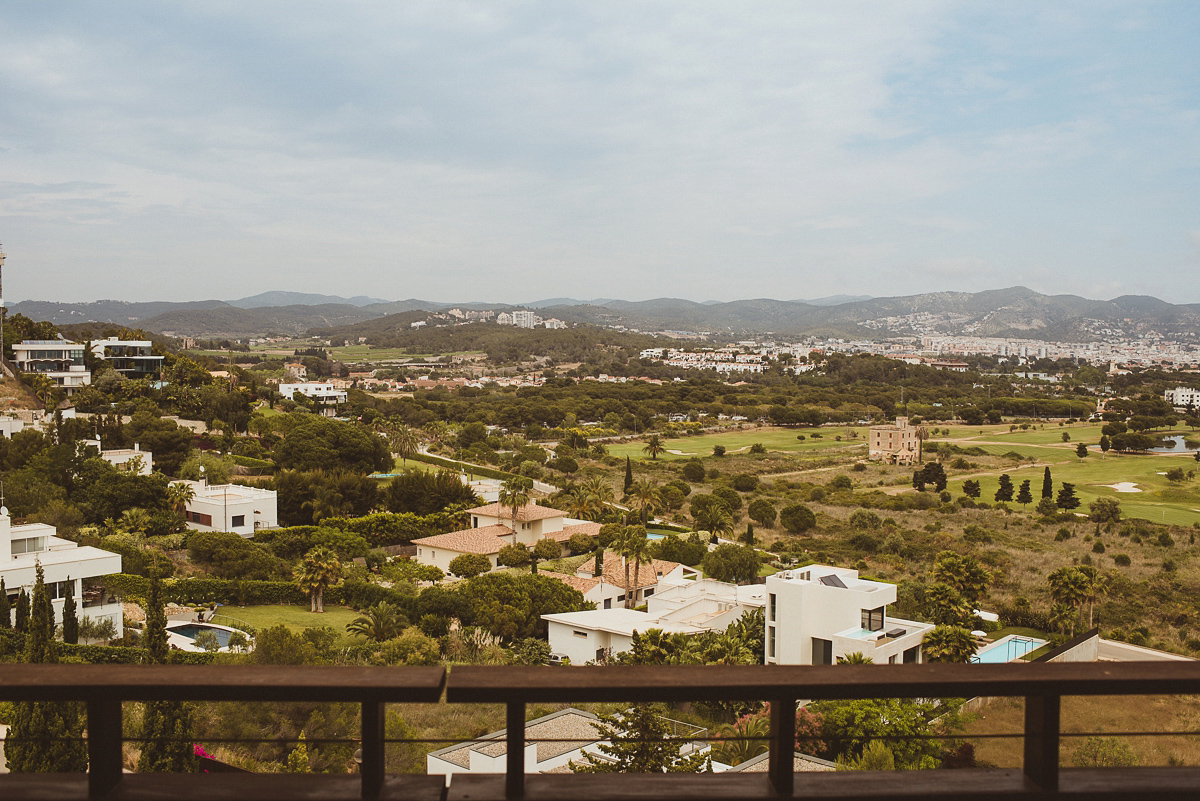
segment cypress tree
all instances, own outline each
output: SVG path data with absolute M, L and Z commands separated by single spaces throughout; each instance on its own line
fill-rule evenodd
M 144 708 L 141 752 L 137 765 L 137 772 L 183 773 L 193 771 L 195 763 L 190 710 L 180 701 L 154 701 L 145 703 Z M 161 580 L 156 570 L 151 580 L 147 597 L 146 622 L 143 638 L 147 662 L 154 664 L 167 664 L 169 649 L 167 640 L 165 611 L 161 596 Z
M 627 496 L 633 487 L 634 481 L 630 457 L 627 455 L 625 476 L 624 483 L 624 492 Z
M 754 544 L 755 538 L 753 524 L 748 522 L 746 531 L 743 538 L 744 543 L 751 546 Z
M 12 629 L 12 623 L 11 605 L 9 601 L 7 591 L 5 587 L 4 580 L 0 577 L 0 628 L 5 629 Z
M 17 598 L 16 610 L 15 629 L 19 632 L 24 633 L 28 630 L 30 617 L 30 605 L 29 598 L 24 589 L 22 587 Z
M 77 644 L 79 637 L 79 626 L 76 603 L 73 595 L 74 582 L 68 577 L 68 587 L 63 609 L 62 629 L 63 643 Z
M 83 718 L 79 702 L 16 702 L 6 746 L 6 755 L 9 769 L 15 773 L 42 772 L 74 773 L 87 771 L 86 748 L 82 740 Z M 28 624 L 25 654 L 25 661 L 34 664 L 51 664 L 57 662 L 54 634 L 55 625 L 52 605 L 44 584 L 43 571 L 39 563 L 36 570 L 36 579 Z
M 1050 467 L 1045 467 L 1041 493 L 1041 499 L 1050 498 L 1054 497 L 1053 482 Z

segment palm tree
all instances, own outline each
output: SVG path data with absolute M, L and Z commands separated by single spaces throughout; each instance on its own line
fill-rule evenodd
M 326 588 L 337 582 L 341 575 L 342 567 L 337 555 L 330 549 L 324 546 L 315 546 L 305 556 L 296 584 L 311 595 L 311 612 L 323 613 L 323 593 Z
M 376 642 L 383 642 L 399 636 L 407 623 L 399 608 L 386 601 L 382 601 L 377 604 L 366 609 L 362 615 L 346 625 L 347 632 L 353 635 L 360 636 Z
M 313 523 L 316 524 L 326 517 L 333 517 L 339 515 L 342 511 L 345 501 L 344 497 L 332 486 L 324 485 L 317 489 L 313 496 L 301 504 L 302 508 L 310 511 Z
M 597 498 L 602 504 L 606 504 L 610 503 L 614 500 L 615 494 L 611 485 L 603 475 L 598 474 L 589 477 L 582 482 L 582 488 Z
M 929 431 L 923 424 L 916 427 L 915 434 L 918 444 L 918 462 L 923 461 L 923 442 L 931 437 Z
M 566 511 L 572 518 L 590 520 L 602 513 L 604 506 L 596 495 L 583 487 L 578 487 L 566 497 Z
M 873 664 L 873 658 L 866 656 L 861 652 L 853 652 L 837 658 L 837 664 Z
M 181 516 L 185 514 L 187 505 L 193 501 L 195 497 L 195 493 L 193 487 L 189 484 L 182 482 L 176 482 L 169 485 L 166 495 L 168 503 L 174 512 Z
M 715 535 L 732 533 L 733 527 L 732 516 L 725 504 L 719 501 L 698 506 L 693 504 L 692 513 L 697 529 L 707 531 Z
M 502 508 L 507 508 L 511 510 L 512 531 L 516 531 L 516 518 L 518 511 L 530 502 L 533 485 L 532 479 L 522 476 L 515 476 L 504 481 L 499 494 L 498 501 Z
M 417 452 L 420 441 L 420 437 L 416 430 L 405 424 L 401 423 L 390 429 L 389 434 L 390 443 L 394 453 L 402 459 L 402 467 L 406 462 L 407 458 L 413 457 Z
M 121 525 L 128 531 L 135 533 L 141 533 L 146 529 L 150 522 L 150 515 L 146 510 L 139 507 L 134 507 L 123 512 L 120 519 Z
M 976 646 L 969 631 L 964 628 L 953 626 L 939 625 L 925 634 L 923 644 L 926 662 L 968 663 L 975 653 Z
M 662 505 L 662 495 L 660 489 L 649 479 L 635 481 L 630 493 L 634 508 L 639 510 L 643 527 L 647 524 L 649 515 L 658 511 Z
M 744 715 L 735 724 L 723 724 L 718 726 L 715 733 L 720 737 L 727 737 L 732 739 L 724 740 L 718 739 L 713 745 L 714 754 L 720 761 L 730 765 L 738 765 L 768 750 L 768 742 L 770 735 L 770 718 L 767 714 Z
M 614 549 L 624 558 L 626 579 L 625 607 L 629 609 L 634 608 L 634 599 L 637 589 L 640 585 L 640 568 L 642 564 L 649 564 L 651 560 L 649 549 L 650 542 L 646 535 L 646 529 L 642 526 L 628 526 L 622 532 L 618 540 L 613 543 Z M 631 585 L 629 575 L 631 561 L 633 569 L 633 581 Z
M 1078 567 L 1062 567 L 1052 572 L 1048 577 L 1052 599 L 1057 603 L 1077 610 L 1077 618 L 1082 619 L 1082 606 L 1093 593 L 1092 582 Z M 1074 635 L 1075 623 L 1073 620 L 1070 629 L 1070 634 Z
M 655 434 L 648 438 L 646 446 L 643 447 L 643 451 L 649 454 L 652 459 L 656 460 L 658 455 L 663 454 L 666 450 L 659 435 Z

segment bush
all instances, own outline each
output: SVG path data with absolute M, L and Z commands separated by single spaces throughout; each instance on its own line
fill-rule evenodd
M 795 504 L 785 507 L 780 513 L 779 518 L 781 523 L 788 532 L 795 534 L 799 534 L 812 528 L 816 525 L 816 517 L 812 510 L 802 504 Z
M 843 490 L 849 490 L 853 489 L 853 483 L 849 476 L 843 474 L 839 474 L 830 481 L 827 486 L 834 491 Z
M 852 528 L 866 530 L 879 530 L 882 526 L 882 520 L 879 515 L 871 511 L 864 509 L 857 509 L 850 517 L 848 522 Z
M 692 566 L 699 565 L 708 551 L 704 544 L 700 542 L 698 536 L 694 539 L 675 536 L 665 536 L 650 545 L 651 555 L 655 558 Z
M 759 480 L 757 476 L 749 474 L 739 474 L 734 476 L 731 483 L 734 489 L 740 492 L 751 492 L 758 488 L 759 484 Z
M 753 582 L 757 576 L 761 563 L 756 551 L 751 547 L 725 543 L 719 545 L 704 556 L 701 563 L 704 574 L 719 581 L 744 584 Z
M 694 457 L 687 462 L 683 467 L 682 472 L 682 477 L 688 481 L 695 482 L 703 482 L 706 474 L 704 466 L 700 459 Z
M 1118 554 L 1113 557 L 1114 564 L 1123 567 L 1127 567 L 1131 565 L 1131 558 L 1126 554 Z
M 756 522 L 765 527 L 771 527 L 775 522 L 777 515 L 777 511 L 773 504 L 763 498 L 759 498 L 750 502 L 747 512 L 749 517 Z

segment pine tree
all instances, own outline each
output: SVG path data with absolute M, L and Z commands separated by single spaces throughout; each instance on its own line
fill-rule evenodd
M 1053 487 L 1053 482 L 1050 467 L 1045 467 L 1041 493 L 1041 498 L 1053 498 L 1054 494 Z
M 1030 503 L 1033 499 L 1031 489 L 1031 481 L 1027 478 L 1021 484 L 1016 497 L 1017 502 L 1021 503 L 1023 507 Z
M 194 770 L 195 761 L 190 710 L 180 701 L 154 701 L 146 703 L 143 717 L 142 748 L 137 765 L 138 772 L 184 773 Z M 167 664 L 169 651 L 167 640 L 165 611 L 161 596 L 161 581 L 156 572 L 151 581 L 147 596 L 146 623 L 143 638 L 147 662 L 154 664 Z
M 627 456 L 625 477 L 624 484 L 624 492 L 627 496 L 633 487 L 634 481 L 630 457 Z
M 1064 481 L 1056 499 L 1056 506 L 1065 510 L 1072 510 L 1079 507 L 1081 502 L 1075 494 L 1075 485 Z
M 64 643 L 77 644 L 79 637 L 79 623 L 77 613 L 77 608 L 73 593 L 74 583 L 68 576 L 67 583 L 68 587 L 66 596 L 64 601 L 62 621 L 62 635 Z
M 23 588 L 19 591 L 16 608 L 15 630 L 21 633 L 27 632 L 29 626 L 30 614 L 30 604 L 29 597 Z
M 697 772 L 710 765 L 707 755 L 699 752 L 682 758 L 679 743 L 670 741 L 671 731 L 662 715 L 665 710 L 660 704 L 638 704 L 626 710 L 612 715 L 599 714 L 595 727 L 602 739 L 609 743 L 597 746 L 603 757 L 584 752 L 585 763 L 569 763 L 573 772 L 592 773 L 630 773 Z
M 994 498 L 995 502 L 1005 502 L 1012 501 L 1014 496 L 1014 489 L 1012 481 L 1008 474 L 1002 474 L 999 478 L 999 486 L 995 493 Z
M 6 755 L 10 771 L 17 773 L 44 772 L 74 773 L 87 771 L 86 749 L 82 739 L 84 723 L 80 704 L 76 702 L 16 702 L 6 745 Z M 30 608 L 24 661 L 33 664 L 54 664 L 57 660 L 54 636 L 55 625 L 52 605 L 44 583 L 43 569 L 38 563 L 32 601 L 26 603 Z
M 311 773 L 312 771 L 305 739 L 305 735 L 302 730 L 298 736 L 298 742 L 296 746 L 288 755 L 285 767 L 285 772 L 290 773 Z
M 9 601 L 7 591 L 5 587 L 4 580 L 0 577 L 0 629 L 12 629 L 12 623 L 11 605 Z

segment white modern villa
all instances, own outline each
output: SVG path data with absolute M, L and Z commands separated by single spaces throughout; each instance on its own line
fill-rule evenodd
M 91 383 L 91 372 L 86 369 L 84 361 L 85 345 L 62 339 L 56 340 L 29 340 L 12 345 L 14 361 L 23 372 L 42 374 L 64 389 L 68 395 Z
M 121 572 L 121 555 L 93 547 L 81 546 L 69 540 L 58 538 L 54 527 L 46 524 L 12 525 L 7 507 L 0 507 L 0 575 L 10 600 L 14 605 L 21 588 L 31 595 L 36 579 L 36 569 L 39 564 L 43 569 L 45 585 L 52 601 L 56 624 L 61 624 L 64 600 L 69 592 L 75 598 L 80 619 L 89 618 L 97 622 L 107 619 L 114 624 L 116 636 L 121 636 L 123 629 L 123 605 L 119 599 L 108 594 L 98 583 L 99 577 Z
M 301 383 L 280 383 L 278 390 L 283 397 L 290 400 L 298 393 L 306 397 L 321 403 L 340 404 L 347 402 L 348 392 L 342 389 L 336 389 L 332 382 L 303 382 Z
M 896 585 L 859 578 L 857 570 L 813 564 L 768 576 L 766 580 L 765 663 L 770 664 L 831 664 L 851 653 L 861 653 L 877 664 L 920 662 L 923 636 L 933 628 L 933 624 L 888 617 L 887 605 L 896 602 Z
M 233 532 L 247 538 L 252 537 L 255 531 L 262 528 L 274 528 L 278 526 L 278 504 L 276 491 L 254 487 L 230 484 L 210 485 L 205 482 L 184 481 L 194 492 L 194 498 L 186 504 L 185 514 L 188 527 L 193 530 Z
M 100 340 L 95 340 L 90 343 L 93 355 L 109 363 L 115 371 L 129 378 L 142 378 L 156 376 L 160 373 L 165 357 L 152 354 L 152 342 L 148 340 L 122 340 L 114 337 Z

